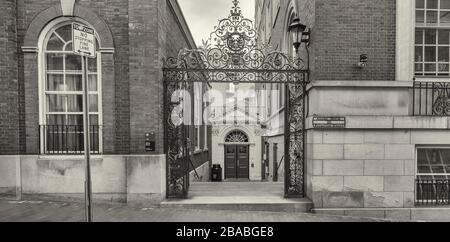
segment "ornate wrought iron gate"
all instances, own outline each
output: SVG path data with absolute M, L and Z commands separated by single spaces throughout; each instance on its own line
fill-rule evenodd
M 278 83 L 286 86 L 285 135 L 285 197 L 303 197 L 305 192 L 304 183 L 304 173 L 306 153 L 305 107 L 306 87 L 309 77 L 309 70 L 300 58 L 291 58 L 280 52 L 272 52 L 258 47 L 256 41 L 256 33 L 252 21 L 243 17 L 237 1 L 233 1 L 234 5 L 228 18 L 221 20 L 211 35 L 213 45 L 193 50 L 181 50 L 177 56 L 167 58 L 163 67 L 165 104 L 164 109 L 165 131 L 165 151 L 167 155 L 167 193 L 169 198 L 183 198 L 187 196 L 189 188 L 189 171 L 190 147 L 187 135 L 187 126 L 184 122 L 183 108 L 186 104 L 183 100 L 184 91 L 192 89 L 192 84 L 197 82 L 206 83 Z

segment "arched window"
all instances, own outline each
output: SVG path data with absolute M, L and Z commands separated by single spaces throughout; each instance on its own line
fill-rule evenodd
M 249 141 L 249 139 L 247 135 L 243 132 L 238 130 L 236 130 L 231 132 L 226 136 L 225 141 L 227 143 L 248 143 Z
M 40 61 L 41 97 L 40 103 L 41 117 L 41 153 L 50 154 L 76 154 L 84 152 L 83 128 L 83 69 L 86 65 L 81 57 L 72 53 L 72 21 L 67 21 L 55 25 L 43 33 L 42 50 Z M 102 122 L 101 101 L 101 65 L 98 41 L 97 42 L 97 57 L 88 60 L 87 66 L 88 76 L 89 105 L 90 127 L 90 135 L 91 151 L 94 153 L 101 153 L 101 126 Z

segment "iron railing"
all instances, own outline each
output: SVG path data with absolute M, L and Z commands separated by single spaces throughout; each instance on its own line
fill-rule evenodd
M 416 182 L 416 202 L 415 202 L 417 206 L 433 206 L 450 205 L 450 194 L 449 189 L 450 179 L 417 179 Z
M 39 143 L 40 151 L 41 155 L 75 155 L 84 154 L 84 127 L 79 125 L 41 125 L 39 128 L 39 135 L 40 133 Z M 90 125 L 90 148 L 92 154 L 101 154 L 100 140 L 101 126 L 97 125 Z
M 450 82 L 429 82 L 417 81 L 414 83 L 413 94 L 413 112 L 414 116 L 450 116 Z

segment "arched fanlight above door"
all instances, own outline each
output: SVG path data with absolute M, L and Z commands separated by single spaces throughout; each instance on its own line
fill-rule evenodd
M 227 143 L 248 143 L 249 141 L 249 139 L 247 135 L 243 132 L 238 130 L 236 130 L 231 132 L 226 136 L 225 141 Z

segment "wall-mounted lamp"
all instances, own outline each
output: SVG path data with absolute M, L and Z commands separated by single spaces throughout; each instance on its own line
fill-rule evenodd
M 367 54 L 361 54 L 360 56 L 360 60 L 358 64 L 357 64 L 359 68 L 365 68 L 367 66 L 368 58 Z
M 302 43 L 309 45 L 310 39 L 310 31 L 307 27 L 306 25 L 302 24 L 299 18 L 295 18 L 290 25 L 288 30 L 290 34 L 291 32 L 294 48 L 298 54 L 298 50 Z

